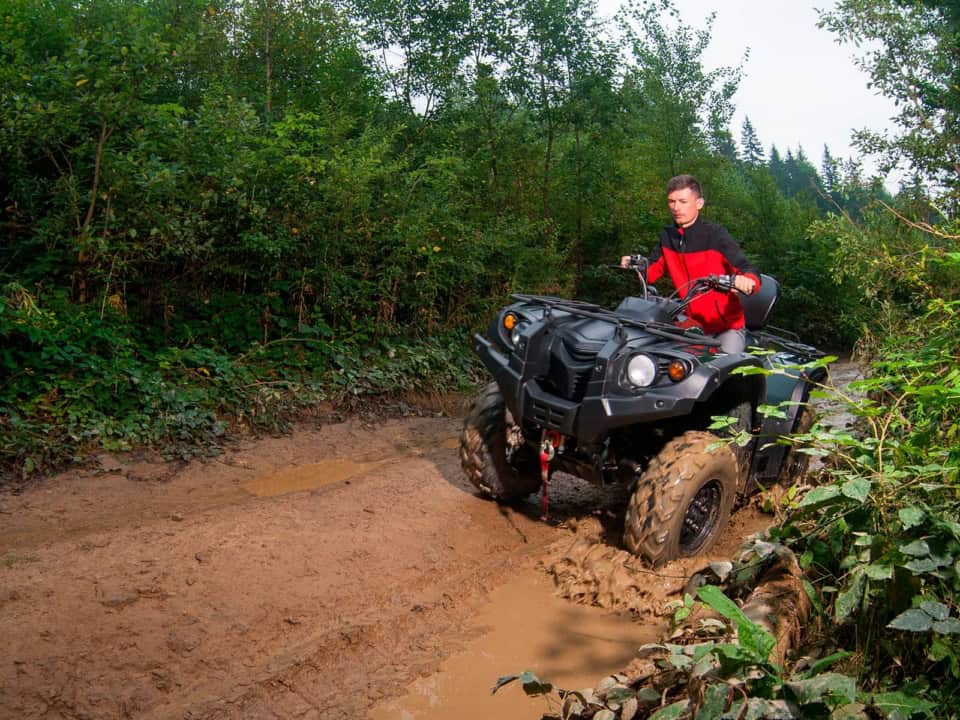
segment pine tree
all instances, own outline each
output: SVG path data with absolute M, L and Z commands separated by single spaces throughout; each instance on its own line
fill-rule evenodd
M 742 127 L 741 134 L 741 154 L 745 162 L 751 165 L 756 166 L 762 165 L 765 160 L 762 145 L 749 118 L 745 117 Z
M 833 193 L 839 189 L 839 161 L 831 155 L 828 146 L 824 143 L 821 167 L 821 175 L 825 187 L 828 192 Z
M 774 179 L 781 191 L 784 191 L 786 184 L 786 170 L 782 159 L 776 145 L 771 145 L 771 149 L 769 154 L 768 167 L 771 176 Z

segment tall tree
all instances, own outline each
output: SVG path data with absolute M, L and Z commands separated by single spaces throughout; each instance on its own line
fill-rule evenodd
M 619 15 L 619 22 L 634 64 L 627 72 L 626 83 L 637 90 L 633 99 L 642 118 L 644 131 L 662 155 L 664 166 L 671 175 L 680 172 L 685 162 L 714 138 L 722 139 L 733 113 L 732 99 L 742 75 L 741 67 L 723 67 L 708 71 L 704 68 L 702 57 L 711 40 L 711 31 L 715 14 L 707 15 L 703 29 L 695 29 L 681 21 L 679 12 L 670 0 L 645 0 L 637 4 L 629 4 Z
M 870 76 L 872 86 L 897 102 L 899 113 L 895 118 L 897 130 L 891 133 L 860 130 L 853 136 L 857 146 L 864 152 L 879 155 L 882 169 L 888 171 L 905 162 L 909 169 L 938 186 L 956 208 L 960 205 L 960 41 L 960 3 L 931 0 L 841 0 L 833 10 L 821 14 L 820 25 L 836 33 L 841 41 L 869 48 L 858 62 Z
M 826 190 L 831 193 L 835 192 L 839 187 L 840 182 L 839 169 L 839 160 L 831 155 L 828 145 L 824 144 L 821 165 L 821 176 Z
M 557 135 L 561 125 L 579 116 L 578 112 L 568 113 L 564 110 L 574 93 L 578 93 L 591 73 L 599 71 L 604 61 L 595 0 L 524 0 L 518 9 L 524 42 L 516 63 L 510 70 L 511 85 L 520 90 L 522 99 L 540 124 L 544 145 L 541 183 L 543 219 L 552 217 L 551 197 Z
M 764 164 L 765 160 L 763 148 L 754 128 L 748 116 L 745 116 L 741 130 L 741 154 L 744 161 L 751 165 L 756 166 Z
M 456 85 L 462 63 L 471 50 L 463 29 L 469 26 L 471 6 L 469 0 L 348 0 L 348 5 L 361 26 L 361 36 L 376 59 L 393 97 L 411 114 L 432 115 Z

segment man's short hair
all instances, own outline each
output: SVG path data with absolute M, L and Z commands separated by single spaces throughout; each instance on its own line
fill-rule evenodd
M 702 192 L 701 187 L 696 178 L 691 175 L 683 174 L 674 177 L 670 179 L 667 185 L 667 195 L 675 191 L 689 188 L 698 197 L 702 197 Z

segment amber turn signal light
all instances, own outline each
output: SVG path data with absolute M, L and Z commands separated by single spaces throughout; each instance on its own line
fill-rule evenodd
M 672 360 L 668 367 L 668 375 L 672 381 L 677 382 L 683 380 L 687 374 L 687 369 L 684 363 L 679 360 Z
M 516 325 L 517 317 L 511 313 L 509 313 L 504 316 L 503 321 L 503 325 L 506 330 L 512 331 Z

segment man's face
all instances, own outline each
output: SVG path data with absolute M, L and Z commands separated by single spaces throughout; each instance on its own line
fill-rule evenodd
M 669 193 L 667 197 L 668 205 L 675 223 L 682 227 L 687 227 L 695 222 L 704 204 L 703 198 L 698 196 L 691 188 L 683 188 Z

